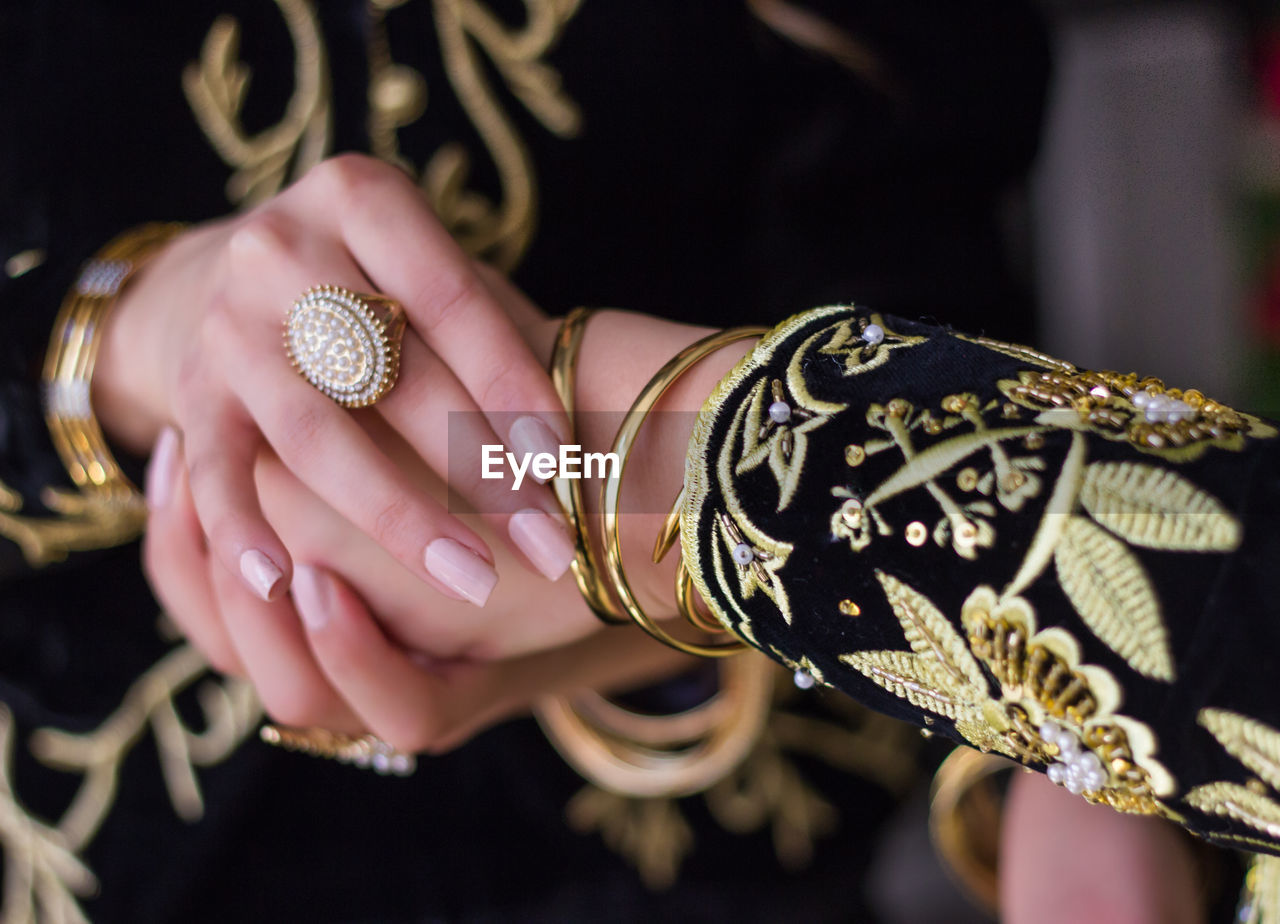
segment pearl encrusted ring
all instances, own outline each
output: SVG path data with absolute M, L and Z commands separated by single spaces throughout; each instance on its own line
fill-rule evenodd
M 398 376 L 402 338 L 405 326 L 404 312 L 399 303 L 381 296 L 358 294 L 337 286 L 320 286 L 309 290 L 295 302 L 286 319 L 284 333 L 285 347 L 294 366 L 315 387 L 341 405 L 354 408 L 373 404 L 390 391 Z

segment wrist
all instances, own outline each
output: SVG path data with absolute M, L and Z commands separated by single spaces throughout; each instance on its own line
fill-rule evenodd
M 654 542 L 683 485 L 686 452 L 696 417 L 707 396 L 754 343 L 743 341 L 726 346 L 694 365 L 672 385 L 644 422 L 627 461 L 619 523 L 625 568 L 629 582 L 646 610 L 660 618 L 674 614 L 674 581 L 677 553 L 656 564 L 650 560 Z M 601 312 L 586 329 L 577 378 L 578 438 L 586 451 L 608 451 L 624 414 L 653 375 L 680 350 L 713 331 L 625 312 Z M 587 493 L 592 535 L 602 534 L 595 484 Z
M 136 455 L 147 456 L 161 428 L 172 419 L 165 397 L 170 391 L 162 374 L 162 362 L 171 353 L 169 329 L 185 315 L 171 293 L 184 291 L 179 275 L 194 242 L 198 247 L 199 228 L 182 234 L 162 246 L 123 286 L 112 311 L 105 318 L 100 335 L 102 341 L 91 385 L 91 401 L 104 432 L 113 443 Z

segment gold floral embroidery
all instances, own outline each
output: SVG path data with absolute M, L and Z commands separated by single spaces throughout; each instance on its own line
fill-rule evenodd
M 543 61 L 577 11 L 581 0 L 525 0 L 526 14 L 523 29 L 508 29 L 478 0 L 434 0 L 435 19 L 445 68 L 454 91 L 486 145 L 498 171 L 503 193 L 501 206 L 494 206 L 481 194 L 464 189 L 471 162 L 462 146 L 451 143 L 437 152 L 423 170 L 422 184 L 442 220 L 468 253 L 483 256 L 505 271 L 514 267 L 530 243 L 536 221 L 537 190 L 531 157 L 508 115 L 503 110 L 487 80 L 485 63 L 474 52 L 481 48 L 510 91 L 547 129 L 563 138 L 577 137 L 582 119 L 577 106 L 563 93 L 560 75 Z
M 1123 543 L 1084 517 L 1072 516 L 1065 519 L 1062 535 L 1054 550 L 1055 567 L 1060 586 L 1085 624 L 1103 641 L 1141 674 L 1171 683 L 1175 673 L 1168 637 L 1155 589 L 1142 566 Z
M 0 704 L 0 843 L 4 846 L 5 894 L 2 920 L 86 920 L 74 898 L 92 894 L 96 884 L 92 874 L 78 859 L 110 813 L 124 760 L 149 727 L 153 734 L 163 776 L 175 811 L 183 820 L 194 821 L 203 815 L 203 802 L 194 768 L 219 763 L 237 748 L 261 718 L 261 710 L 250 682 L 234 679 L 211 681 L 197 691 L 207 727 L 198 733 L 187 726 L 177 712 L 175 697 L 208 671 L 205 660 L 193 647 L 186 645 L 174 649 L 132 683 L 117 710 L 92 732 L 77 734 L 49 728 L 37 730 L 31 740 L 31 752 L 46 766 L 82 775 L 78 790 L 56 825 L 49 826 L 30 815 L 19 803 L 11 781 L 13 719 L 7 708 Z
M 1239 543 L 1240 525 L 1216 498 L 1170 470 L 1134 463 L 1086 462 L 1087 446 L 1083 433 L 1075 432 L 1058 478 L 1030 546 L 1017 573 L 1002 593 L 1003 599 L 1020 593 L 1040 576 L 1052 560 L 1063 591 L 1089 629 L 1141 674 L 1170 683 L 1175 677 L 1175 666 L 1159 601 L 1142 564 L 1121 539 L 1139 546 L 1167 550 L 1226 553 Z M 1094 520 L 1076 513 L 1079 507 Z
M 1227 781 L 1212 782 L 1195 787 L 1184 797 L 1187 804 L 1207 814 L 1227 817 L 1244 823 L 1273 840 L 1265 846 L 1275 849 L 1275 841 L 1280 841 L 1280 804 L 1273 796 L 1280 788 L 1280 732 L 1262 722 L 1232 711 L 1206 707 L 1198 714 L 1198 723 L 1209 731 L 1229 754 L 1257 776 L 1246 785 Z
M 1241 536 L 1240 525 L 1218 500 L 1171 470 L 1132 462 L 1098 462 L 1088 466 L 1080 492 L 1080 504 L 1100 524 L 1133 545 L 1165 551 L 1203 551 L 1228 552 L 1238 547 Z
M 135 540 L 145 527 L 146 515 L 145 505 L 132 498 L 124 498 L 98 493 L 45 487 L 41 501 L 54 514 L 46 517 L 22 515 L 23 499 L 18 493 L 0 483 L 0 535 L 18 544 L 29 566 L 39 567 L 65 559 L 70 552 L 114 547 Z
M 296 179 L 325 157 L 331 144 L 331 95 L 326 50 L 311 0 L 276 0 L 293 41 L 295 62 L 295 89 L 280 122 L 251 138 L 240 120 L 251 73 L 249 67 L 238 60 L 240 25 L 234 17 L 218 16 L 207 34 L 199 62 L 189 65 L 183 75 L 183 85 L 190 107 L 205 134 L 226 163 L 236 170 L 227 184 L 227 197 L 234 203 L 247 206 L 261 202 L 278 192 L 290 174 Z
M 459 143 L 444 144 L 421 170 L 421 186 L 444 224 L 469 254 L 484 257 L 504 271 L 513 268 L 529 245 L 536 225 L 537 188 L 531 156 L 488 78 L 490 65 L 508 90 L 549 132 L 570 139 L 580 132 L 581 113 L 562 88 L 560 75 L 543 60 L 576 12 L 582 0 L 525 0 L 526 15 L 520 28 L 507 27 L 480 0 L 433 0 L 434 18 L 445 72 L 459 101 L 490 154 L 498 174 L 503 199 L 497 204 L 467 186 L 472 158 Z M 289 176 L 296 178 L 328 155 L 331 144 L 331 90 L 326 51 L 312 0 L 277 0 L 295 47 L 295 91 L 280 122 L 251 138 L 240 121 L 251 70 L 237 58 L 240 24 L 230 16 L 218 17 L 208 33 L 199 60 L 184 72 L 184 89 L 199 124 L 219 154 L 235 171 L 227 187 L 230 200 L 240 206 L 255 205 L 279 191 Z M 384 3 L 370 6 L 370 132 L 376 156 L 414 172 L 399 150 L 396 130 L 417 120 L 426 109 L 427 88 L 419 72 L 391 61 L 385 34 Z
M 734 468 L 735 475 L 742 475 L 754 470 L 766 462 L 778 485 L 777 511 L 787 508 L 797 489 L 807 453 L 808 435 L 831 420 L 828 413 L 815 412 L 794 401 L 790 409 L 792 419 L 781 423 L 773 421 L 769 415 L 770 402 L 787 402 L 779 381 L 772 390 L 764 379 L 751 391 L 746 403 L 746 414 L 742 429 L 742 457 Z
M 952 333 L 957 339 L 976 344 L 998 353 L 1048 369 L 1069 373 L 1075 372 L 1076 368 L 1072 363 L 1050 356 L 1023 345 L 1011 343 L 990 338 L 959 333 Z
M 1180 461 L 1195 459 L 1211 446 L 1238 451 L 1244 447 L 1246 437 L 1274 438 L 1277 430 L 1254 417 L 1204 397 L 1199 391 L 1168 388 L 1159 379 L 1109 372 L 1078 371 L 1073 367 L 1068 370 L 1019 373 L 1017 378 L 999 381 L 999 388 L 1015 404 L 1040 412 L 1039 420 L 1064 428 L 1088 430 L 1108 440 L 1125 441 L 1141 451 Z M 1164 401 L 1177 409 L 1171 412 L 1138 406 L 1155 400 Z
M 956 553 L 967 560 L 976 558 L 980 549 L 992 546 L 996 535 L 991 521 L 998 511 L 986 498 L 993 496 L 1004 508 L 1015 511 L 1040 493 L 1043 459 L 1038 456 L 1014 456 L 1002 444 L 1044 433 L 1044 426 L 990 428 L 982 416 L 999 408 L 995 401 L 980 408 L 974 395 L 950 395 L 941 402 L 941 416 L 901 399 L 869 406 L 866 415 L 867 425 L 888 435 L 886 439 L 871 439 L 859 448 L 863 459 L 896 449 L 903 457 L 903 464 L 863 498 L 842 485 L 832 489 L 833 496 L 845 498 L 830 520 L 833 537 L 849 540 L 852 551 L 861 551 L 871 543 L 873 531 L 887 537 L 894 531 L 878 508 L 892 498 L 921 486 L 934 498 L 942 515 L 930 531 L 937 546 L 951 545 Z M 972 486 L 958 485 L 963 493 L 977 493 L 978 497 L 960 502 L 937 479 L 953 467 L 979 451 L 984 451 L 991 457 L 991 470 L 980 476 L 974 469 Z M 930 437 L 966 425 L 973 429 L 917 450 L 914 432 Z
M 918 345 L 928 339 L 919 335 L 903 335 L 886 326 L 883 317 L 874 313 L 867 317 L 861 317 L 838 323 L 830 328 L 821 330 L 806 341 L 797 351 L 788 367 L 788 376 L 792 389 L 803 392 L 803 366 L 814 344 L 821 338 L 827 338 L 825 343 L 815 351 L 821 356 L 830 356 L 842 361 L 845 376 L 859 375 L 876 369 L 888 362 L 893 351 Z M 873 326 L 879 328 L 883 336 L 882 341 L 866 340 L 864 334 Z
M 746 399 L 747 416 L 743 429 L 742 457 L 733 471 L 739 476 L 755 470 L 767 461 L 779 488 L 778 511 L 785 510 L 794 496 L 807 454 L 808 436 L 847 408 L 846 404 L 821 400 L 810 392 L 804 376 L 805 363 L 814 355 L 833 357 L 841 363 L 845 377 L 862 374 L 885 364 L 894 350 L 916 345 L 924 341 L 923 337 L 902 335 L 883 326 L 883 318 L 876 314 L 841 322 L 819 330 L 797 348 L 787 367 L 785 391 L 781 380 L 760 380 Z M 784 422 L 773 422 L 768 414 L 771 404 L 786 403 L 792 417 Z M 878 338 L 866 339 L 863 334 L 874 325 L 879 331 Z
M 1239 544 L 1240 526 L 1217 499 L 1172 471 L 1134 463 L 1086 462 L 1086 443 L 1081 433 L 1075 433 L 1059 477 L 1025 559 L 1002 596 L 1017 595 L 1037 578 L 1053 559 L 1060 584 L 1088 628 L 1144 675 L 1169 682 L 1175 678 L 1175 669 L 1159 602 L 1142 565 L 1124 544 L 1075 512 L 1077 504 L 1100 525 L 1135 545 L 1165 550 L 1227 552 Z
M 930 600 L 889 574 L 876 572 L 911 650 L 864 651 L 841 655 L 839 659 L 880 686 L 924 710 L 952 719 L 958 732 L 982 751 L 994 750 L 1027 763 L 1051 764 L 1063 754 L 1061 747 L 1042 735 L 1050 721 L 1070 731 L 1097 759 L 1105 776 L 1102 785 L 1082 791 L 1085 798 L 1134 814 L 1170 814 L 1155 798 L 1174 789 L 1173 777 L 1154 759 L 1155 738 L 1144 724 L 1115 713 L 1120 704 L 1119 687 L 1106 669 L 1081 663 L 1078 644 L 1063 630 L 1055 628 L 1037 632 L 1034 611 L 1024 598 L 998 600 L 992 587 L 978 587 L 963 604 L 961 620 L 969 636 L 966 641 Z M 980 664 L 985 664 L 1000 684 L 1001 696 L 993 697 Z

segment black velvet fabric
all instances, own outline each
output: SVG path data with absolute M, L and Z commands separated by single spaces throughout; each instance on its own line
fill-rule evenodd
M 1000 230 L 1003 205 L 1034 154 L 1049 66 L 1045 28 L 1030 3 L 821 3 L 814 7 L 875 51 L 893 78 L 896 94 L 887 96 L 829 59 L 796 46 L 753 18 L 745 4 L 659 0 L 641 4 L 590 2 L 583 5 L 549 59 L 585 119 L 579 139 L 555 138 L 503 91 L 500 97 L 531 154 L 539 195 L 538 232 L 514 279 L 552 313 L 580 304 L 615 305 L 713 324 L 776 321 L 799 308 L 837 298 L 872 298 L 882 309 L 934 317 L 1013 338 L 1029 335 L 1031 312 L 1021 279 L 1009 266 Z M 391 781 L 246 743 L 229 761 L 200 771 L 207 812 L 197 824 L 177 819 L 146 738 L 125 765 L 114 807 L 85 857 L 102 886 L 83 906 L 95 921 L 416 920 L 759 920 L 872 920 L 859 886 L 892 800 L 876 785 L 809 766 L 843 819 L 806 872 L 786 873 L 773 858 L 768 834 L 727 836 L 690 801 L 697 845 L 674 891 L 654 894 L 597 837 L 572 834 L 561 814 L 578 781 L 528 722 L 514 722 L 451 754 L 426 760 L 410 781 Z M 41 488 L 66 482 L 40 420 L 38 372 L 53 315 L 82 262 L 115 233 L 146 220 L 210 220 L 232 211 L 225 190 L 231 172 L 198 127 L 182 90 L 182 70 L 195 59 L 216 16 L 233 16 L 240 26 L 239 57 L 253 69 L 243 117 L 250 135 L 277 122 L 293 90 L 293 49 L 278 7 L 267 0 L 44 0 L 0 5 L 0 260 L 36 248 L 45 260 L 17 279 L 0 274 L 0 479 L 23 496 L 23 513 L 39 513 Z M 0 698 L 16 716 L 15 787 L 23 804 L 47 820 L 62 814 L 78 780 L 34 761 L 26 739 L 38 726 L 90 731 L 118 706 L 130 683 L 166 651 L 134 547 L 73 555 L 69 562 L 31 573 L 12 544 L 0 541 Z M 497 197 L 497 177 L 442 68 L 430 2 L 412 0 L 386 13 L 393 57 L 423 73 L 429 88 L 427 115 L 400 133 L 401 149 L 419 165 L 447 141 L 471 151 L 473 187 Z M 364 0 L 317 0 L 333 90 L 333 152 L 367 149 L 367 20 Z M 494 13 L 518 25 L 523 6 L 495 1 Z
M 1010 704 L 1032 712 L 1032 734 L 1045 719 L 1076 731 L 1107 721 L 1102 709 L 1077 721 L 1051 705 L 1073 676 L 1098 694 L 1109 685 L 1099 668 L 1119 686 L 1111 712 L 1142 724 L 1153 737 L 1146 759 L 1168 770 L 1168 785 L 1147 811 L 1176 818 L 1200 836 L 1230 844 L 1259 840 L 1259 849 L 1280 853 L 1266 810 L 1251 806 L 1253 824 L 1221 804 L 1245 797 L 1196 787 L 1249 783 L 1274 801 L 1260 780 L 1278 781 L 1257 755 L 1271 753 L 1264 733 L 1232 747 L 1215 739 L 1204 710 L 1223 710 L 1280 730 L 1274 679 L 1280 647 L 1277 516 L 1280 491 L 1280 439 L 1271 424 L 1240 416 L 1237 431 L 1173 446 L 1166 421 L 1150 422 L 1114 384 L 1104 402 L 1119 424 L 1088 422 L 1071 402 L 1049 399 L 1020 400 L 1012 385 L 1022 376 L 1081 374 L 1003 345 L 977 342 L 944 328 L 875 315 L 888 335 L 874 348 L 856 334 L 870 317 L 865 311 L 842 309 L 804 314 L 781 328 L 703 412 L 695 482 L 704 486 L 684 515 L 685 558 L 701 568 L 701 587 L 723 622 L 762 651 L 880 710 L 968 743 L 1006 750 L 960 726 L 965 701 L 976 705 L 970 719 L 988 729 Z M 1022 622 L 1021 637 L 1050 629 L 1047 646 L 1069 662 L 1056 684 L 1031 687 L 1031 666 L 1011 685 L 996 664 L 982 658 L 964 613 L 984 591 L 984 611 L 999 613 L 998 597 L 1031 614 Z M 792 409 L 789 423 L 768 426 L 771 440 L 790 430 L 791 452 L 775 449 L 771 462 L 787 462 L 786 477 L 754 454 L 753 397 L 762 391 Z M 783 563 L 758 582 L 730 556 L 739 543 Z M 927 626 L 932 607 L 984 666 L 980 677 L 964 677 L 966 658 L 950 650 L 950 630 Z M 1043 751 L 1017 757 L 1042 771 L 1055 760 Z M 893 603 L 893 586 L 904 586 L 927 599 Z M 914 651 L 910 665 L 865 653 Z M 962 521 L 981 530 L 967 546 L 958 539 Z M 1025 578 L 1039 536 L 1049 544 Z M 902 435 L 885 422 L 898 403 Z M 956 408 L 956 395 L 970 396 L 968 411 Z M 1114 775 L 1101 790 L 1126 788 Z M 1014 476 L 1016 491 L 999 485 Z

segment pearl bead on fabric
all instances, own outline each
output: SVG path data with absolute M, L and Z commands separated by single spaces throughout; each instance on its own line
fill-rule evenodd
M 788 422 L 791 416 L 791 409 L 787 403 L 783 401 L 775 401 L 769 406 L 768 413 L 771 420 L 778 424 L 784 424 Z
M 885 335 L 882 327 L 875 324 L 868 324 L 866 328 L 862 331 L 861 339 L 867 343 L 873 345 L 883 342 Z
M 1147 421 L 1151 423 L 1172 423 L 1193 418 L 1197 412 L 1190 404 L 1163 394 L 1154 395 L 1144 391 L 1136 393 L 1132 398 L 1132 404 L 1143 412 Z
M 814 687 L 816 682 L 814 677 L 810 674 L 802 669 L 797 669 L 794 674 L 793 679 L 794 685 L 801 690 L 808 690 Z
M 1100 759 L 1092 752 L 1083 748 L 1076 734 L 1050 721 L 1040 725 L 1039 734 L 1046 744 L 1057 746 L 1059 753 L 1054 762 L 1048 767 L 1047 774 L 1050 781 L 1077 795 L 1087 790 L 1094 791 L 1101 789 L 1107 783 L 1107 774 Z
M 743 566 L 751 564 L 755 557 L 753 548 L 747 542 L 741 542 L 736 545 L 732 552 L 732 557 L 735 563 Z

